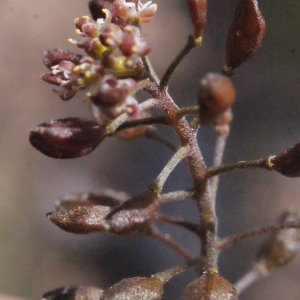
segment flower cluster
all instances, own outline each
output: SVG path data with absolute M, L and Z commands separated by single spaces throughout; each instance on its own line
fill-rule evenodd
M 45 81 L 60 87 L 54 90 L 62 100 L 69 100 L 74 97 L 79 90 L 85 90 L 87 98 L 100 109 L 103 123 L 113 119 L 125 112 L 134 118 L 138 116 L 139 112 L 138 102 L 134 96 L 138 89 L 137 81 L 141 80 L 142 58 L 150 52 L 149 44 L 141 39 L 139 25 L 150 21 L 158 7 L 150 1 L 143 5 L 138 1 L 117 0 L 112 3 L 108 1 L 90 1 L 91 13 L 96 20 L 90 19 L 87 15 L 74 20 L 76 28 L 75 32 L 81 36 L 79 40 L 72 39 L 68 40 L 86 52 L 85 56 L 58 49 L 45 52 L 44 57 L 44 63 L 51 70 L 40 77 Z

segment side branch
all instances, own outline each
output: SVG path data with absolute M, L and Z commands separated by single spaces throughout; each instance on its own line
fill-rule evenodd
M 162 90 L 167 86 L 170 79 L 173 73 L 177 67 L 184 58 L 191 50 L 201 44 L 201 39 L 197 38 L 199 39 L 196 38 L 192 35 L 190 35 L 186 44 L 182 50 L 180 52 L 175 58 L 167 69 L 162 78 L 160 84 L 160 89 Z
M 300 222 L 298 221 L 294 221 L 296 222 L 291 222 L 283 224 L 277 225 L 271 225 L 266 227 L 255 229 L 251 231 L 239 234 L 234 235 L 229 237 L 225 237 L 225 238 L 219 240 L 218 245 L 218 250 L 223 250 L 233 245 L 234 244 L 238 243 L 247 239 L 256 237 L 260 235 L 265 234 L 272 232 L 276 232 L 280 230 L 285 230 L 293 228 L 300 228 Z
M 237 163 L 225 165 L 224 166 L 208 168 L 207 171 L 206 175 L 208 178 L 214 176 L 224 173 L 233 171 L 246 169 L 249 168 L 262 168 L 268 170 L 272 170 L 270 164 L 269 157 L 266 158 L 248 161 L 242 161 Z

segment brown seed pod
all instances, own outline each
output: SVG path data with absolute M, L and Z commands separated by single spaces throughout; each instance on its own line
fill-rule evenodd
M 103 292 L 103 290 L 96 287 L 71 286 L 67 286 L 65 287 L 61 287 L 48 292 L 43 295 L 43 300 L 95 300 L 99 300 Z
M 270 158 L 270 160 L 271 168 L 275 170 L 285 176 L 290 177 L 299 177 L 300 175 L 300 143 L 299 143 L 294 146 L 281 153 Z
M 163 290 L 163 282 L 157 277 L 154 276 L 149 278 L 144 277 L 140 277 L 128 278 L 121 281 L 117 283 L 105 290 L 104 289 L 103 295 L 100 300 L 159 300 L 162 298 Z
M 181 297 L 181 300 L 238 300 L 237 296 L 236 291 L 232 284 L 227 281 L 227 280 L 217 273 L 213 272 L 206 272 L 198 278 L 191 283 L 185 288 Z
M 120 235 L 130 235 L 147 229 L 158 217 L 160 207 L 157 194 L 151 191 L 147 191 L 141 195 L 131 198 L 119 205 L 116 205 L 116 202 L 108 199 L 97 200 L 94 205 L 89 199 L 86 206 L 82 200 L 77 200 L 71 205 L 70 203 L 67 205 L 73 207 L 70 209 L 65 209 L 60 202 L 56 212 L 47 213 L 47 217 L 56 225 L 67 232 L 76 233 L 108 232 Z
M 257 258 L 257 262 L 261 264 L 268 270 L 269 270 L 285 265 L 291 261 L 295 256 L 300 247 L 300 241 L 299 243 L 300 233 L 300 228 L 290 228 L 286 229 L 280 230 L 271 235 L 269 239 L 262 246 L 258 253 Z M 280 218 L 279 224 L 300 223 L 299 215 L 295 212 L 284 212 Z
M 94 121 L 83 118 L 78 118 L 72 117 L 70 118 L 60 119 L 41 124 L 35 127 L 31 130 L 29 139 L 32 146 L 44 154 L 50 157 L 63 159 L 80 157 L 88 154 L 94 150 L 101 142 L 107 134 L 105 126 L 101 126 Z
M 224 69 L 224 72 L 232 76 L 232 72 L 240 65 L 252 57 L 256 52 L 262 41 L 265 31 L 265 22 L 258 6 L 257 0 L 239 0 L 236 6 L 232 22 L 228 33 L 226 49 L 226 65 Z
M 226 76 L 216 73 L 208 73 L 201 81 L 199 86 L 198 95 L 198 101 L 200 108 L 200 121 L 202 125 L 209 124 L 216 124 L 218 125 L 223 124 L 225 119 L 228 119 L 230 123 L 230 118 L 221 117 L 225 112 L 229 110 L 233 103 L 235 98 L 235 90 L 229 78 Z
M 190 15 L 191 20 L 194 28 L 194 35 L 197 39 L 198 38 L 202 35 L 203 30 L 206 24 L 206 0 L 187 0 L 188 7 Z
M 55 205 L 56 211 L 60 211 L 69 210 L 82 206 L 92 206 L 99 205 L 113 207 L 119 206 L 120 202 L 118 199 L 105 195 L 85 192 L 81 192 L 81 193 L 70 194 L 60 198 L 56 201 Z
M 158 217 L 160 209 L 160 205 L 157 193 L 150 190 L 138 196 L 132 198 L 126 201 L 119 206 L 112 210 L 105 218 L 103 224 L 109 232 L 117 234 L 126 235 L 134 234 L 134 233 L 142 231 L 148 228 Z

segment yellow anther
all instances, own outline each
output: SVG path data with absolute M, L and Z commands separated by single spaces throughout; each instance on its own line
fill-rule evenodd
M 89 78 L 93 75 L 92 74 L 90 70 L 89 70 L 85 72 L 85 76 L 88 78 Z
M 89 16 L 83 16 L 82 18 L 87 21 L 90 20 Z
M 79 85 L 83 85 L 84 84 L 84 80 L 82 78 L 78 78 L 77 81 L 77 82 Z
M 75 25 L 79 20 L 79 18 L 75 18 L 74 21 Z
M 92 96 L 91 92 L 87 92 L 86 95 L 87 97 L 91 97 Z
M 81 33 L 80 29 L 76 29 L 75 32 L 77 34 L 81 34 L 82 32 Z

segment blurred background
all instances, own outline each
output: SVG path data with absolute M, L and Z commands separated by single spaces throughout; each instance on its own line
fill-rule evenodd
M 82 101 L 82 94 L 68 102 L 63 102 L 51 91 L 53 87 L 40 81 L 39 75 L 46 71 L 42 61 L 43 52 L 54 47 L 77 51 L 66 39 L 75 37 L 73 19 L 88 14 L 87 1 L 77 0 L 26 1 L 10 0 L 0 0 L 0 73 L 0 293 L 15 295 L 30 299 L 40 299 L 43 293 L 60 286 L 75 284 L 104 287 L 130 276 L 147 276 L 182 262 L 180 257 L 159 243 L 142 237 L 123 239 L 106 234 L 74 235 L 63 232 L 50 223 L 44 215 L 54 209 L 54 202 L 58 197 L 75 192 L 88 191 L 100 192 L 106 187 L 124 191 L 132 195 L 142 192 L 153 180 L 171 156 L 170 152 L 154 142 L 142 138 L 131 142 L 108 139 L 89 156 L 73 160 L 55 160 L 44 156 L 31 147 L 28 141 L 29 130 L 34 126 L 50 119 L 72 116 L 89 116 L 88 105 Z M 234 120 L 224 159 L 227 163 L 263 157 L 278 153 L 300 141 L 300 41 L 299 37 L 300 19 L 300 4 L 298 0 L 262 0 L 258 2 L 267 24 L 266 35 L 261 48 L 253 59 L 240 67 L 233 79 L 237 92 L 237 99 L 234 109 Z M 272 224 L 280 213 L 288 207 L 300 208 L 300 179 L 288 179 L 276 173 L 259 170 L 247 170 L 221 176 L 217 207 L 218 211 L 220 232 L 223 236 L 262 226 Z M 203 46 L 193 51 L 176 71 L 170 85 L 170 91 L 180 106 L 194 105 L 198 81 L 207 72 L 220 70 L 224 63 L 224 51 L 227 32 L 236 2 L 232 0 L 216 0 L 208 2 L 208 22 L 204 33 Z M 151 23 L 144 26 L 143 33 L 152 48 L 150 57 L 157 72 L 160 76 L 184 43 L 192 28 L 189 20 L 185 0 L 157 0 L 158 11 Z M 298 255 L 292 263 L 254 285 L 241 296 L 243 300 L 258 299 L 289 300 L 300 299 L 299 279 L 300 275 L 300 258 Z M 237 245 L 224 252 L 220 258 L 221 273 L 233 283 L 250 268 L 259 244 L 265 238 L 258 238 Z M 166 213 L 196 221 L 198 216 L 191 202 L 180 202 L 165 204 L 164 209 Z M 215 135 L 212 128 L 202 128 L 199 134 L 199 140 L 207 165 L 211 163 Z M 184 166 L 179 166 L 169 179 L 165 192 L 190 187 L 190 180 Z M 167 288 L 166 299 L 178 299 L 182 289 L 193 277 L 193 272 L 173 278 Z M 197 253 L 199 244 L 184 231 L 164 226 L 163 230 L 170 230 L 171 235 Z M 162 127 L 163 132 L 175 142 L 172 132 Z

